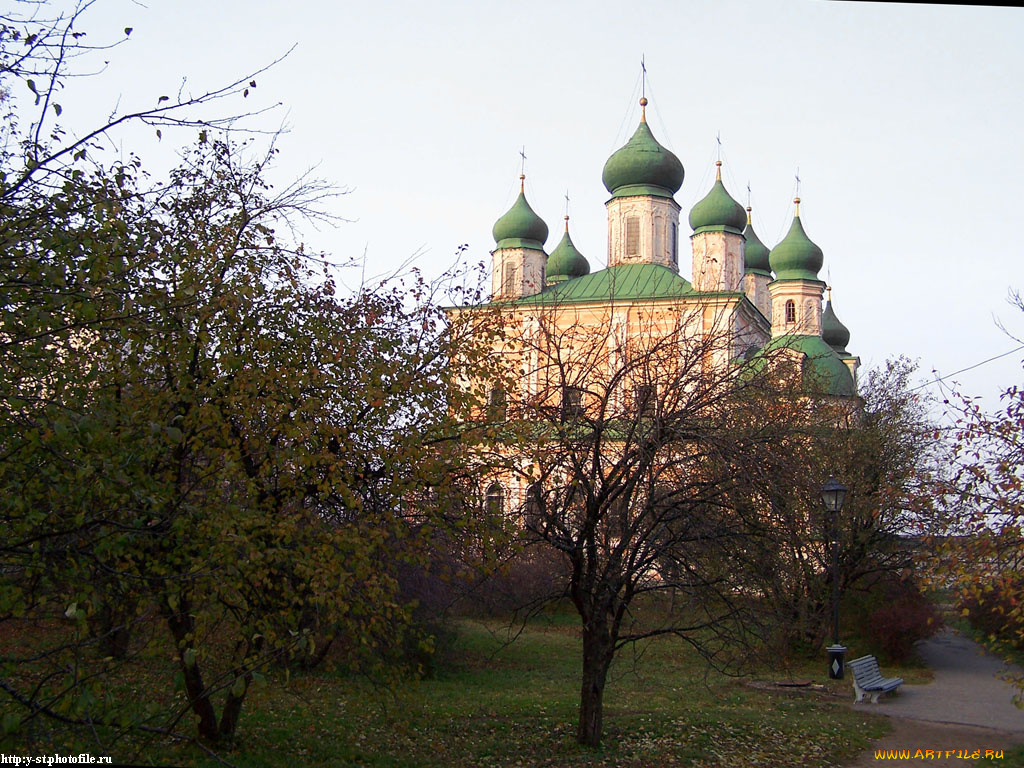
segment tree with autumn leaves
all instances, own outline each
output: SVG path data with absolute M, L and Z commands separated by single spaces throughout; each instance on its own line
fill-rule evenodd
M 996 651 L 1011 652 L 1024 648 L 1024 455 L 1024 387 L 1010 386 L 1001 393 L 999 407 L 988 411 L 979 400 L 954 390 L 946 399 L 954 424 L 944 433 L 950 452 L 947 468 L 924 503 L 936 512 L 938 525 L 928 529 L 936 587 L 952 590 L 958 599 L 962 616 L 980 630 L 985 641 Z M 1011 294 L 1011 302 L 1023 311 L 1024 305 L 1019 294 Z M 1024 691 L 1024 679 L 1013 680 L 1019 691 Z M 1024 697 L 1018 695 L 1017 704 L 1024 703 Z
M 319 217 L 329 190 L 312 182 L 272 191 L 265 174 L 276 153 L 217 136 L 207 124 L 177 170 L 161 181 L 147 177 L 138 158 L 110 165 L 92 162 L 94 131 L 81 140 L 44 128 L 78 38 L 73 15 L 43 24 L 5 16 L 0 36 L 3 88 L 28 87 L 39 96 L 23 132 L 11 121 L 0 176 L 0 517 L 5 534 L 0 545 L 0 686 L 6 698 L 6 732 L 48 719 L 81 725 L 111 740 L 130 728 L 190 737 L 192 721 L 204 743 L 233 738 L 251 685 L 273 665 L 316 662 L 329 648 L 351 668 L 385 670 L 414 630 L 398 585 L 398 567 L 422 562 L 440 533 L 481 554 L 487 520 L 459 515 L 481 468 L 465 413 L 475 405 L 473 393 L 449 385 L 461 364 L 486 371 L 458 325 L 444 322 L 437 289 L 414 275 L 341 293 L 334 284 L 334 265 L 288 237 L 304 218 Z M 165 696 L 151 702 L 124 696 L 133 660 L 172 647 Z M 161 105 L 134 121 L 192 124 Z

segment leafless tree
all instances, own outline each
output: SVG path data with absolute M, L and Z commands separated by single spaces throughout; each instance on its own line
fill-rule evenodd
M 568 575 L 563 587 L 582 620 L 583 657 L 578 742 L 595 746 L 601 738 L 604 688 L 609 667 L 618 650 L 638 640 L 672 634 L 691 644 L 713 664 L 725 668 L 738 661 L 733 651 L 750 645 L 761 635 L 764 604 L 751 588 L 764 551 L 772 547 L 773 528 L 765 523 L 766 498 L 785 470 L 784 441 L 809 423 L 813 403 L 788 374 L 786 350 L 741 358 L 752 338 L 734 328 L 727 305 L 713 300 L 695 305 L 606 307 L 539 305 L 510 313 L 506 356 L 520 365 L 521 390 L 499 396 L 508 425 L 502 449 L 511 505 L 521 508 L 527 546 L 548 547 L 563 555 Z

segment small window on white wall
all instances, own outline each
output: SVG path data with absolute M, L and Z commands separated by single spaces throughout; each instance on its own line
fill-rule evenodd
M 785 322 L 788 324 L 796 324 L 796 311 L 795 302 L 792 300 L 788 300 L 785 305 Z
M 640 226 L 639 217 L 635 216 L 628 216 L 626 219 L 626 256 L 634 256 L 639 254 Z
M 513 294 L 515 290 L 516 266 L 511 263 L 506 263 L 503 267 L 503 273 L 502 294 L 507 296 Z
M 671 262 L 673 266 L 678 266 L 678 225 L 674 222 L 670 224 L 670 236 L 669 245 Z

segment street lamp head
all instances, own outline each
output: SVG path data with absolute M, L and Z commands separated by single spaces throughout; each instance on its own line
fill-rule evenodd
M 836 481 L 832 476 L 821 489 L 821 495 L 825 508 L 830 512 L 837 512 L 841 510 L 847 494 L 848 489 L 840 483 Z

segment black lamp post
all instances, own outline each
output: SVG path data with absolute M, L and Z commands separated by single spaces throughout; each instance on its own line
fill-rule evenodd
M 821 489 L 821 496 L 826 510 L 830 513 L 831 521 L 831 570 L 833 590 L 832 600 L 833 644 L 827 649 L 829 660 L 829 676 L 833 679 L 842 679 L 844 675 L 844 657 L 847 649 L 840 644 L 839 627 L 839 600 L 840 596 L 838 559 L 839 547 L 839 517 L 848 489 L 832 477 Z

